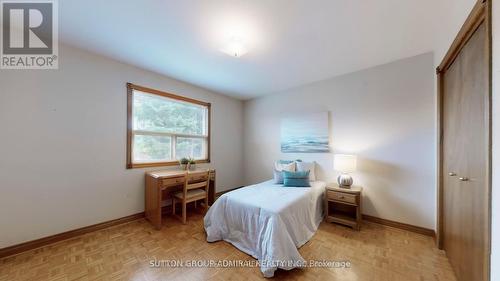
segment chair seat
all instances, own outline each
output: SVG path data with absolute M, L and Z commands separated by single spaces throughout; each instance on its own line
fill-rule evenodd
M 187 191 L 186 198 L 187 199 L 195 197 L 202 197 L 206 196 L 206 191 L 201 189 L 193 189 Z M 184 194 L 182 193 L 184 192 L 180 191 L 174 194 L 175 197 L 179 199 L 183 199 Z

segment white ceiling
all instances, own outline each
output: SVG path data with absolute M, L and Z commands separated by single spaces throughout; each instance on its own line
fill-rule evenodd
M 61 0 L 59 4 L 59 16 L 60 40 L 65 43 L 97 53 L 209 89 L 242 99 L 247 99 L 268 94 L 323 79 L 427 52 L 432 51 L 434 20 L 433 0 L 246 0 L 179 0 L 175 1 L 159 0 Z M 230 36 L 237 35 L 247 42 L 249 52 L 241 58 L 233 58 L 219 51 Z

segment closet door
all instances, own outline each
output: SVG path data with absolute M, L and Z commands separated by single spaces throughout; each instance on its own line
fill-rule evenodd
M 489 70 L 489 49 L 487 33 L 487 26 L 483 20 L 463 46 L 454 60 L 444 72 L 442 78 L 442 127 L 443 131 L 442 148 L 442 180 L 443 184 L 442 205 L 443 246 L 459 280 L 488 280 L 489 270 L 489 187 L 490 151 Z
M 467 223 L 464 217 L 465 211 L 462 206 L 465 198 L 463 187 L 458 180 L 459 176 L 464 170 L 463 164 L 466 160 L 465 158 L 464 143 L 461 132 L 464 132 L 463 122 L 462 105 L 463 100 L 462 77 L 463 70 L 460 60 L 456 60 L 446 72 L 443 88 L 444 88 L 443 103 L 443 120 L 442 124 L 443 130 L 443 145 L 442 150 L 443 160 L 442 165 L 444 173 L 443 178 L 443 225 L 444 247 L 452 264 L 456 269 L 456 264 L 466 264 L 463 255 L 467 250 L 463 241 L 462 233 Z

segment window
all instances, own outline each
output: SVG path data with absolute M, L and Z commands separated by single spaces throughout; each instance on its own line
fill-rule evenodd
M 155 90 L 128 83 L 127 85 L 128 99 L 127 121 L 128 125 L 127 136 L 127 168 L 150 167 L 156 166 L 177 165 L 179 159 L 184 157 L 193 158 L 199 163 L 209 162 L 210 150 L 210 103 L 208 103 Z

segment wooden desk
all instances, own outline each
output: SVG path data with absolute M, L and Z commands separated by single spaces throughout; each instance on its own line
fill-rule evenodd
M 177 190 L 181 190 L 185 181 L 185 177 L 194 172 L 206 171 L 209 169 L 197 169 L 192 171 L 176 170 L 168 170 L 147 172 L 145 178 L 145 213 L 146 217 L 157 229 L 161 229 L 162 223 L 162 202 L 166 199 L 171 198 L 170 193 Z M 209 205 L 213 204 L 215 197 L 215 170 L 209 170 L 210 184 L 208 197 Z

